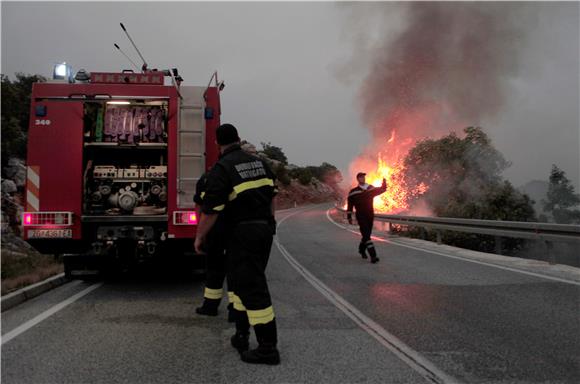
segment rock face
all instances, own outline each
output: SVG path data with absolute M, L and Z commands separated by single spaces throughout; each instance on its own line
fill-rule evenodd
M 22 203 L 23 199 L 23 190 L 26 180 L 26 168 L 23 160 L 12 158 L 4 169 L 4 173 L 7 178 L 2 180 L 1 186 L 2 218 L 1 226 L 3 247 L 12 237 L 6 235 L 10 234 L 19 235 L 21 232 L 21 218 L 23 211 Z
M 314 204 L 326 202 L 332 202 L 338 200 L 342 195 L 341 191 L 333 188 L 329 185 L 321 182 L 316 179 L 312 180 L 311 184 L 307 185 L 303 185 L 293 178 L 288 186 L 279 185 L 279 192 L 276 198 L 276 207 L 279 209 L 291 208 L 297 206 L 307 204 Z
M 15 158 L 10 158 L 8 164 L 4 169 L 4 173 L 8 179 L 13 181 L 17 187 L 24 187 L 26 182 L 26 168 L 24 160 L 19 159 Z M 1 186 L 4 187 L 4 185 Z
M 1 189 L 2 193 L 6 193 L 10 195 L 13 195 L 16 191 L 17 193 L 17 186 L 15 182 L 11 180 L 7 179 L 6 179 L 2 181 L 1 185 Z

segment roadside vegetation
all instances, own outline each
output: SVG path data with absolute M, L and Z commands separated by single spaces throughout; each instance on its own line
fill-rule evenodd
M 22 213 L 23 193 L 25 177 L 24 159 L 26 155 L 26 143 L 29 120 L 30 98 L 33 82 L 46 80 L 41 76 L 16 73 L 15 80 L 11 80 L 6 76 L 1 74 L 1 137 L 2 213 L 1 264 L 1 293 L 4 295 L 18 289 L 38 282 L 63 271 L 62 262 L 49 255 L 40 254 L 21 239 L 20 217 Z
M 1 286 L 2 296 L 23 287 L 28 286 L 52 276 L 63 272 L 63 266 L 61 262 L 50 255 L 43 255 L 36 252 L 30 252 L 26 253 L 9 250 L 3 250 L 1 257 Z

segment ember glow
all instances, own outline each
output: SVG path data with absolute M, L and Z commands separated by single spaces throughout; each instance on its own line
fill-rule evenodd
M 369 162 L 365 168 L 367 174 L 366 178 L 366 182 L 377 187 L 381 185 L 383 177 L 387 182 L 387 191 L 379 196 L 375 197 L 374 204 L 376 213 L 381 213 L 396 214 L 410 209 L 409 203 L 411 199 L 426 192 L 429 187 L 423 184 L 414 189 L 409 189 L 406 184 L 405 179 L 405 168 L 403 164 L 403 158 L 399 157 L 389 161 L 385 159 L 383 153 L 379 153 L 377 162 L 374 165 Z M 391 145 L 394 136 L 387 142 Z

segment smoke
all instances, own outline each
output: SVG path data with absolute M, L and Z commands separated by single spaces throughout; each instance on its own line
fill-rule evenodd
M 406 3 L 382 3 L 360 8 L 355 5 L 351 8 L 349 27 L 359 26 L 361 20 L 372 14 L 371 20 L 382 20 L 383 25 L 392 26 L 366 35 L 357 29 L 352 38 L 370 54 L 369 70 L 360 87 L 359 100 L 363 123 L 371 133 L 372 142 L 358 160 L 376 159 L 378 152 L 385 152 L 387 140 L 396 134 L 396 146 L 387 147 L 387 158 L 392 160 L 405 154 L 418 138 L 435 137 L 473 125 L 480 125 L 487 118 L 495 118 L 505 105 L 511 79 L 516 75 L 521 63 L 521 52 L 525 45 L 526 30 L 534 16 L 526 3 L 454 2 L 410 2 Z M 340 74 L 347 77 L 344 67 Z M 361 161 L 355 161 L 354 168 Z

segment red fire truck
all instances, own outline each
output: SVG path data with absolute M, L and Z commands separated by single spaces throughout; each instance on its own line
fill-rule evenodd
M 66 274 L 70 276 L 107 265 L 115 267 L 124 266 L 150 258 L 192 254 L 197 222 L 193 199 L 196 181 L 218 158 L 218 149 L 215 143 L 215 131 L 220 123 L 220 93 L 224 82 L 218 82 L 217 71 L 211 78 L 208 86 L 181 86 L 181 78 L 176 69 L 160 71 L 105 73 L 87 73 L 81 70 L 74 78 L 64 75 L 63 79 L 33 84 L 27 162 L 26 207 L 23 218 L 24 238 L 42 253 L 63 254 Z

